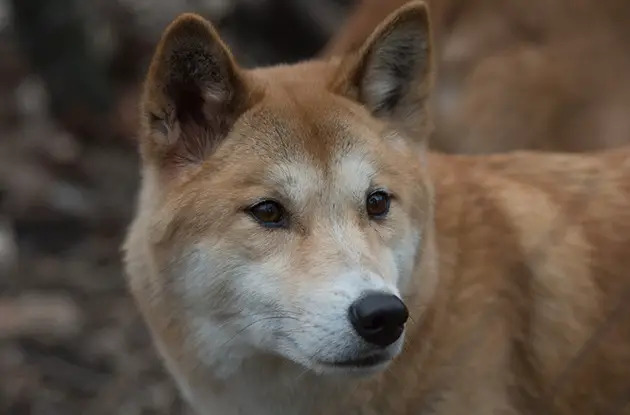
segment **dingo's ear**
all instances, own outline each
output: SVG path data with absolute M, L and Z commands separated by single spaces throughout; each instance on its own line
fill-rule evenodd
M 165 31 L 153 57 L 145 84 L 142 106 L 143 145 L 143 156 L 178 163 L 201 161 L 226 135 L 237 117 L 246 109 L 248 96 L 246 81 L 236 65 L 230 52 L 221 40 L 211 24 L 201 17 L 193 14 L 182 14 Z
M 358 53 L 345 59 L 341 65 L 341 76 L 336 79 L 334 88 L 337 92 L 347 95 L 363 104 L 377 117 L 387 117 L 402 122 L 414 118 L 418 123 L 418 117 L 424 110 L 431 83 L 432 73 L 432 46 L 428 8 L 423 2 L 413 1 L 391 14 L 386 20 L 377 27 Z

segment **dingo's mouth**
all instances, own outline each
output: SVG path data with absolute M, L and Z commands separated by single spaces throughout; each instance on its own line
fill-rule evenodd
M 390 361 L 392 357 L 386 354 L 375 354 L 369 356 L 357 359 L 353 359 L 341 361 L 327 362 L 322 362 L 324 365 L 333 367 L 342 368 L 369 368 L 381 365 Z

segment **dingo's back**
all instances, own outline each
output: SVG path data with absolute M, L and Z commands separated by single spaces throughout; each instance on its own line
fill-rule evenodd
M 630 5 L 625 0 L 537 0 L 531 1 L 509 0 L 498 2 L 491 0 L 429 0 L 439 52 L 437 62 L 439 69 L 433 101 L 436 129 L 431 141 L 432 148 L 449 153 L 477 154 L 503 152 L 516 149 L 531 149 L 547 151 L 585 151 L 618 147 L 630 142 L 630 118 L 625 116 L 630 108 L 630 84 L 623 81 L 630 68 L 630 55 L 626 46 L 630 39 Z M 322 52 L 323 56 L 343 55 L 358 48 L 384 17 L 408 0 L 360 0 L 355 10 Z

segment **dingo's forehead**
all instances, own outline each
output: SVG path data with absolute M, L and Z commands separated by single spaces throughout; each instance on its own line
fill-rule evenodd
M 335 162 L 361 147 L 377 145 L 384 128 L 382 124 L 375 121 L 365 109 L 345 98 L 323 90 L 312 91 L 307 82 L 275 83 L 274 88 L 268 87 L 262 100 L 242 117 L 242 122 L 236 124 L 234 130 L 257 139 L 257 143 L 249 142 L 263 152 L 270 152 L 277 158 L 274 146 L 287 150 L 286 156 L 308 158 L 321 164 L 328 165 Z
M 375 186 L 396 187 L 394 182 L 404 176 L 411 174 L 409 168 L 417 163 L 412 163 L 413 152 L 406 142 L 388 130 L 385 124 L 375 121 L 365 109 L 342 97 L 324 92 L 310 93 L 306 82 L 302 85 L 296 82 L 269 92 L 259 103 L 239 119 L 224 144 L 211 158 L 208 174 L 213 175 L 220 173 L 214 170 L 223 170 L 230 186 L 245 186 L 283 192 L 280 196 L 303 202 L 325 189 L 340 196 L 362 199 L 369 188 Z

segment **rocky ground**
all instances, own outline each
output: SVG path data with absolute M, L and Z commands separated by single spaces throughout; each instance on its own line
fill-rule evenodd
M 306 58 L 316 52 L 342 17 L 349 1 L 278 0 L 240 1 L 219 0 L 189 1 L 97 0 L 81 3 L 86 21 L 96 23 L 90 32 L 111 68 L 108 73 L 116 87 L 113 110 L 79 123 L 80 112 L 63 121 L 51 116 L 49 88 L 25 56 L 17 39 L 8 0 L 0 0 L 0 414 L 20 415 L 89 414 L 174 414 L 187 413 L 172 383 L 158 361 L 145 329 L 127 293 L 121 271 L 119 248 L 132 211 L 137 181 L 137 160 L 133 138 L 137 86 L 152 47 L 165 24 L 180 11 L 200 11 L 217 23 L 239 60 L 247 66 Z

